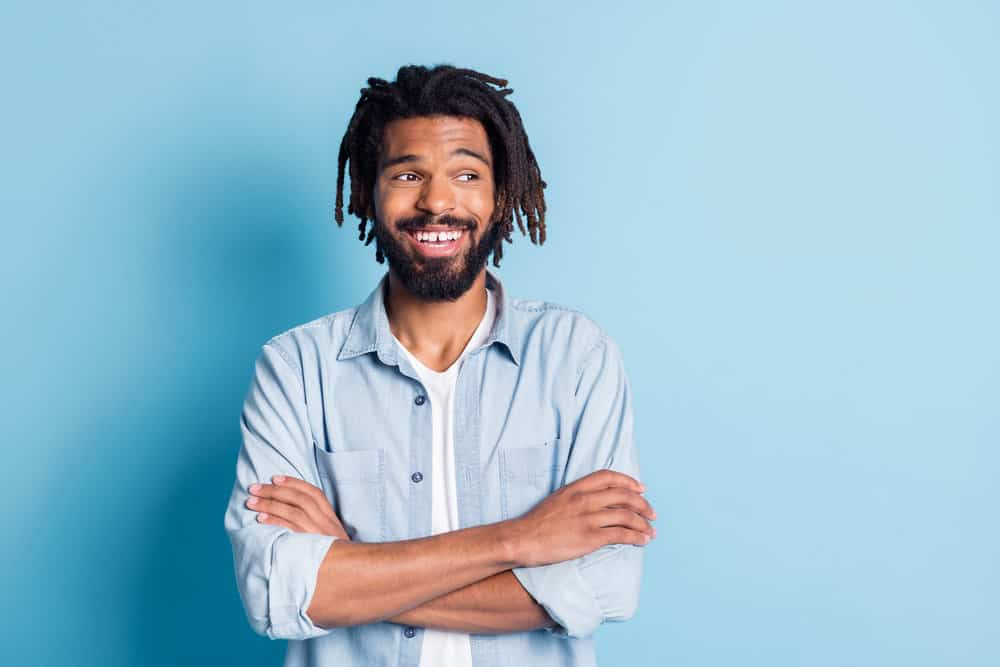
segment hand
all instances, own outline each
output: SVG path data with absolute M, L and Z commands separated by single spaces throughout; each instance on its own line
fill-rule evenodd
M 640 495 L 644 489 L 640 482 L 625 474 L 605 469 L 597 471 L 559 489 L 522 516 L 510 521 L 514 559 L 525 567 L 548 564 L 573 559 L 609 544 L 645 545 L 656 533 L 649 520 L 655 519 L 655 513 L 649 503 Z
M 344 528 L 322 490 L 300 479 L 279 475 L 272 478 L 273 484 L 255 484 L 248 487 L 251 495 L 246 504 L 249 509 L 259 512 L 257 519 L 260 523 L 285 527 L 294 531 L 327 535 L 350 541 Z

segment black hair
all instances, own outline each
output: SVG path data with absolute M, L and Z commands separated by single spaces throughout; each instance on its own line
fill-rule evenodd
M 413 65 L 400 67 L 394 82 L 374 77 L 369 78 L 348 125 L 339 150 L 335 220 L 339 226 L 343 223 L 343 188 L 348 162 L 351 185 L 348 213 L 360 217 L 359 238 L 367 245 L 376 239 L 373 198 L 378 161 L 383 145 L 383 135 L 386 124 L 396 119 L 442 115 L 476 119 L 482 124 L 488 136 L 493 157 L 493 173 L 496 195 L 493 219 L 497 227 L 494 231 L 493 264 L 498 267 L 503 253 L 502 241 L 510 242 L 515 217 L 521 234 L 529 234 L 532 242 L 541 246 L 546 237 L 544 183 L 517 109 L 506 97 L 512 93 L 505 80 L 475 71 L 442 64 L 431 68 Z M 376 259 L 380 264 L 385 260 L 382 250 L 376 242 Z M 365 231 L 370 220 L 372 229 Z

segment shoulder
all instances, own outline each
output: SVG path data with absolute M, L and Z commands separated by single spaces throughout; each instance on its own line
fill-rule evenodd
M 264 351 L 271 350 L 277 353 L 290 365 L 298 370 L 311 363 L 319 363 L 327 355 L 335 355 L 343 344 L 359 307 L 356 306 L 334 312 L 296 326 L 271 337 L 263 345 Z
M 579 309 L 552 301 L 511 298 L 510 305 L 511 326 L 518 332 L 523 353 L 530 358 L 534 352 L 545 356 L 549 362 L 559 360 L 565 368 L 579 371 L 590 359 L 608 354 L 618 355 L 618 346 L 603 326 Z
M 546 335 L 562 339 L 568 344 L 574 347 L 587 347 L 611 340 L 606 330 L 592 318 L 577 308 L 549 301 L 513 298 L 510 310 L 513 323 L 523 331 L 530 332 L 537 330 Z

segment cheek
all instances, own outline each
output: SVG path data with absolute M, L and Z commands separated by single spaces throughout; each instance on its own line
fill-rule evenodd
M 495 202 L 492 189 L 484 189 L 466 193 L 467 196 L 463 199 L 463 205 L 469 212 L 473 213 L 485 223 L 491 219 Z
M 402 215 L 407 214 L 413 210 L 415 197 L 409 191 L 403 190 L 395 190 L 387 189 L 383 191 L 376 190 L 374 203 L 376 212 L 381 219 L 386 220 L 392 220 Z

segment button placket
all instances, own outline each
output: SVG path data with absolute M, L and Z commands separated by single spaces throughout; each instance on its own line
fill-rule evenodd
M 427 399 L 425 395 L 419 393 L 414 399 L 414 403 L 418 406 L 424 405 Z M 411 481 L 415 483 L 420 483 L 423 479 L 422 473 L 418 471 L 419 472 L 414 472 L 411 476 Z
M 433 429 L 433 417 L 427 388 L 423 385 L 407 360 L 402 357 L 400 367 L 403 374 L 412 380 L 409 398 L 412 401 L 410 411 L 411 424 L 408 462 L 409 472 L 401 471 L 409 477 L 407 524 L 405 533 L 410 539 L 431 534 L 431 498 L 426 485 L 422 484 L 424 471 L 428 469 L 432 457 L 431 440 Z

